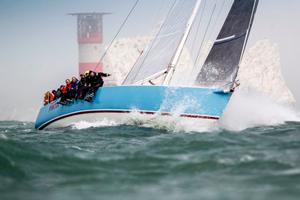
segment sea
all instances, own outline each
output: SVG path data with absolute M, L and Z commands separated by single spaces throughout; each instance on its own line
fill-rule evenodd
M 35 130 L 33 122 L 7 121 L 0 121 L 0 200 L 17 200 L 21 199 L 30 200 L 53 200 L 64 199 L 68 200 L 109 199 L 132 200 L 136 199 L 183 200 L 204 199 L 245 200 L 249 199 L 300 200 L 300 122 L 286 122 L 275 125 L 268 125 L 246 128 L 242 130 L 228 130 L 221 127 L 216 129 L 201 131 L 190 131 L 153 126 L 145 126 L 141 124 L 116 124 L 104 122 L 95 124 L 86 124 L 82 123 L 63 128 L 54 128 L 41 131 Z
M 34 120 L 37 113 L 31 112 L 24 112 L 24 114 L 33 114 L 34 116 L 18 120 L 22 113 L 17 110 L 10 120 L 0 119 L 0 200 L 140 200 L 265 200 L 300 200 L 300 117 L 299 110 L 292 105 L 280 104 L 265 96 L 256 93 L 239 90 L 233 96 L 220 120 L 211 127 L 206 127 L 196 122 L 183 123 L 181 118 L 174 116 L 167 120 L 157 115 L 150 118 L 145 118 L 138 113 L 131 113 L 130 117 L 122 123 L 103 119 L 93 122 L 80 121 L 68 127 L 54 128 L 39 130 L 34 129 Z

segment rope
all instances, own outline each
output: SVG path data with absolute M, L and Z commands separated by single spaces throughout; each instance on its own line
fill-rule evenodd
M 98 67 L 103 60 L 104 58 L 107 54 L 107 53 L 111 47 L 115 40 L 118 36 L 128 20 L 128 19 L 135 9 L 138 4 L 140 0 L 136 0 L 136 1 L 128 14 L 118 30 L 116 34 L 110 43 L 108 47 L 103 54 L 100 59 L 96 66 L 95 65 L 94 70 Z

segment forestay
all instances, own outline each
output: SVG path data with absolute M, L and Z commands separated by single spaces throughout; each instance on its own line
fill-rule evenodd
M 252 24 L 254 15 L 256 11 L 258 0 L 235 0 L 223 26 L 200 72 L 197 77 L 196 81 L 196 85 L 200 86 L 209 87 L 224 87 L 226 86 L 231 87 L 236 77 L 238 70 L 239 66 L 248 37 L 249 32 Z
M 137 61 L 128 75 L 124 81 L 125 85 L 138 83 L 149 77 L 150 77 L 156 74 L 162 73 L 167 70 L 168 66 L 174 55 L 185 31 L 187 23 L 194 8 L 196 4 L 197 0 L 175 0 L 160 28 L 158 31 L 156 36 L 144 52 Z

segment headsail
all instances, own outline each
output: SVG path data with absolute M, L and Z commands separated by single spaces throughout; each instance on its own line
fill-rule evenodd
M 243 53 L 246 44 L 258 3 L 258 0 L 235 0 L 230 11 L 220 32 L 200 72 L 197 77 L 196 81 L 196 85 L 200 86 L 209 87 L 223 87 L 226 85 L 231 86 L 232 82 L 235 80 Z
M 133 84 L 148 78 L 148 77 L 155 76 L 159 75 L 159 73 L 164 73 L 167 69 L 169 64 L 177 49 L 185 30 L 187 23 L 196 4 L 197 0 L 175 0 L 161 27 L 156 36 L 142 55 L 137 61 L 131 71 L 125 79 L 123 84 Z

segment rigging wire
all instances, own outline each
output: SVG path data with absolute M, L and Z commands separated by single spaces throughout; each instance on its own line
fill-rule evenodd
M 153 47 L 154 46 L 154 42 L 153 41 L 155 41 L 158 37 L 160 33 L 165 25 L 166 20 L 167 20 L 171 13 L 171 12 L 175 6 L 178 0 L 175 0 L 168 12 L 165 19 L 164 20 L 162 24 L 159 29 L 151 43 L 151 44 L 147 50 L 147 51 L 140 66 L 137 71 L 137 72 L 134 77 L 133 80 L 135 80 L 141 69 L 141 68 L 149 54 L 149 53 Z M 131 72 L 132 70 L 133 72 L 134 67 L 134 65 L 125 79 L 123 83 L 124 84 L 128 77 Z M 134 63 L 137 64 L 137 63 L 138 62 Z
M 108 47 L 103 54 L 100 59 L 96 66 L 95 65 L 94 70 L 98 67 L 99 67 L 100 63 L 102 62 L 104 58 L 107 54 L 107 53 L 111 47 L 115 40 L 119 35 L 123 28 L 127 22 L 129 18 L 137 6 L 140 0 L 136 0 L 136 1 L 133 5 L 130 11 L 121 25 L 118 30 L 116 34 L 110 43 Z
M 164 80 L 164 84 L 169 84 L 174 74 L 176 66 L 178 65 L 178 62 L 182 54 L 183 50 L 184 46 L 185 47 L 188 40 L 188 38 L 191 34 L 191 31 L 196 18 L 199 12 L 199 9 L 201 5 L 201 0 L 199 1 L 197 1 L 187 24 L 186 23 L 186 28 L 178 45 L 175 53 L 171 61 L 168 66 L 168 68 L 166 72 L 167 74 Z M 171 78 L 168 74 L 172 73 L 171 76 Z M 175 63 L 173 62 L 176 61 Z M 169 79 L 168 76 L 170 77 Z M 190 23 L 192 24 L 189 24 Z M 181 51 L 178 51 L 179 50 Z
M 210 18 L 209 23 L 207 27 L 203 38 L 199 49 L 198 48 L 197 56 L 194 62 L 194 65 L 195 67 L 198 61 L 200 56 L 200 52 L 201 52 L 204 41 L 206 38 L 210 23 L 211 23 L 212 18 L 214 11 L 215 13 L 216 3 L 214 6 L 213 12 Z M 212 26 L 213 28 L 214 29 L 220 16 L 222 11 L 224 8 L 225 4 L 225 0 L 224 0 L 220 10 L 215 21 L 214 25 Z
M 197 54 L 197 56 L 194 62 L 194 66 L 195 66 L 199 58 L 201 49 L 202 49 L 203 44 L 207 34 L 212 18 L 212 17 L 214 14 L 216 8 L 216 4 L 214 4 L 213 11 L 211 15 L 210 16 L 209 21 L 206 27 L 204 35 L 200 45 L 199 50 Z
M 167 8 L 171 5 L 171 3 L 172 0 L 169 2 L 165 0 L 164 0 L 156 10 L 156 12 L 153 12 L 153 21 L 151 23 L 151 27 L 154 27 L 152 31 L 151 36 L 155 36 L 158 28 L 155 27 L 157 27 L 161 24 L 158 23 L 157 25 L 157 23 L 159 19 L 160 17 L 161 19 L 161 14 L 164 9 L 167 9 L 164 7 L 168 7 Z M 169 3 L 170 5 L 168 5 Z
M 154 29 L 151 34 L 152 35 L 154 35 L 150 37 L 152 38 L 153 36 L 153 38 L 141 51 L 137 50 L 139 51 L 139 55 L 130 69 L 123 81 L 122 84 L 124 84 L 127 79 L 129 75 L 133 70 L 134 67 L 138 62 L 140 58 L 143 54 L 145 51 L 145 50 L 149 44 L 150 43 L 157 37 L 157 31 Z M 155 19 L 152 24 L 153 24 L 152 27 L 156 26 L 155 25 L 155 24 L 158 20 L 158 18 L 163 9 L 164 5 L 163 3 L 158 10 L 155 16 L 156 16 Z M 161 23 L 160 27 L 160 29 L 162 25 Z M 164 3 L 167 1 L 163 1 Z M 160 30 L 159 28 L 158 30 Z

